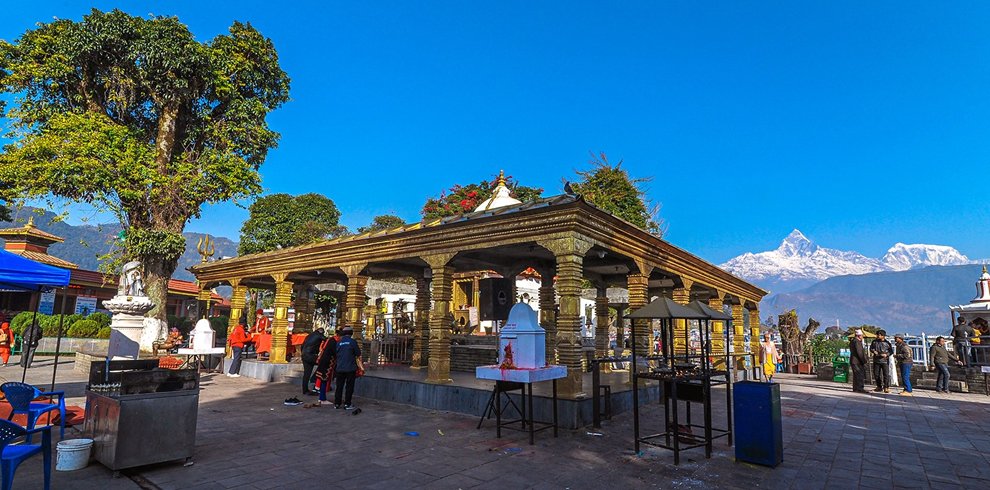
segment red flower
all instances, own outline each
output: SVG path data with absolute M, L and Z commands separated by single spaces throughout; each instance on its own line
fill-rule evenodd
M 478 193 L 475 191 L 471 191 L 467 193 L 467 197 L 472 199 L 477 197 Z
M 460 204 L 463 210 L 467 211 L 471 209 L 472 207 L 472 201 L 467 199 L 465 199 L 460 202 Z

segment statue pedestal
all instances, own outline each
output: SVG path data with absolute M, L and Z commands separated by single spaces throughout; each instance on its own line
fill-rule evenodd
M 144 315 L 156 305 L 146 296 L 127 296 L 117 295 L 112 300 L 103 302 L 104 307 L 113 313 L 111 324 L 112 329 L 108 351 L 108 356 L 112 358 L 124 358 L 137 359 L 141 349 L 142 334 L 145 327 Z

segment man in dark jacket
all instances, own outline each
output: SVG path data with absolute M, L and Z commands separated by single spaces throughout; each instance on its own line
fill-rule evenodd
M 316 329 L 307 336 L 301 347 L 301 358 L 303 366 L 302 390 L 304 395 L 312 395 L 317 394 L 309 389 L 314 369 L 318 360 L 321 345 L 325 339 L 322 329 Z
M 22 351 L 20 361 L 20 365 L 25 368 L 30 368 L 33 362 L 33 357 L 43 335 L 42 329 L 35 319 L 24 331 L 22 338 Z
M 911 396 L 913 391 L 910 379 L 911 370 L 913 365 L 913 352 L 910 346 L 904 340 L 903 335 L 895 335 L 895 352 L 894 356 L 898 370 L 898 375 L 901 377 L 904 390 L 899 394 L 905 396 Z
M 956 355 L 949 353 L 945 347 L 944 338 L 939 335 L 930 350 L 929 357 L 937 370 L 936 393 L 948 393 L 948 383 L 950 375 L 948 365 L 950 358 L 956 362 L 962 364 Z
M 874 383 L 876 387 L 873 391 L 880 392 L 889 393 L 889 359 L 893 352 L 890 342 L 886 340 L 886 334 L 885 330 L 878 330 L 876 339 L 870 344 L 870 353 L 872 358 L 873 364 Z
M 352 397 L 361 355 L 360 345 L 352 338 L 353 330 L 348 326 L 343 328 L 341 332 L 342 336 L 339 341 L 331 343 L 327 348 L 332 348 L 336 358 L 335 373 L 336 384 L 335 401 L 335 408 L 340 410 L 343 396 L 343 409 L 352 410 Z
M 857 328 L 854 339 L 850 343 L 850 361 L 853 379 L 853 392 L 866 393 L 864 386 L 865 378 L 865 367 L 868 363 L 866 349 L 863 338 L 863 331 Z
M 952 331 L 953 339 L 953 346 L 959 361 L 965 366 L 971 362 L 970 356 L 971 344 L 970 336 L 971 338 L 974 334 L 972 326 L 968 324 L 964 318 L 959 317 L 957 325 L 954 326 Z

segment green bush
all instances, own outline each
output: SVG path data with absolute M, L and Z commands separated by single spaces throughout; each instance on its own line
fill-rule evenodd
M 176 316 L 172 315 L 167 315 L 167 323 L 170 330 L 173 326 L 177 328 L 185 335 L 192 330 L 193 322 L 189 319 Z
M 16 334 L 21 335 L 34 316 L 34 313 L 30 311 L 23 311 L 14 316 L 10 323 L 11 330 Z M 39 320 L 44 314 L 38 314 Z
M 96 321 L 86 319 L 82 319 L 75 322 L 68 330 L 67 337 L 74 338 L 92 338 L 97 335 L 101 327 Z
M 45 337 L 57 337 L 59 333 L 60 323 L 60 319 L 62 320 L 61 327 L 65 333 L 72 324 L 74 319 L 80 319 L 81 315 L 67 315 L 63 317 L 62 315 L 57 315 L 47 316 L 47 314 L 43 320 L 39 320 L 39 324 L 42 328 L 44 338 Z
M 111 327 L 107 326 L 108 327 L 104 327 L 100 328 L 95 337 L 95 338 L 102 339 L 109 339 L 111 335 L 112 330 Z
M 225 316 L 210 317 L 209 320 L 211 327 L 216 333 L 217 338 L 226 338 L 227 327 L 229 322 L 229 318 Z
M 67 328 L 72 325 L 79 321 L 87 318 L 86 316 L 79 314 L 72 314 L 66 316 L 63 323 L 65 326 Z
M 97 322 L 100 326 L 101 329 L 105 327 L 109 327 L 111 323 L 111 317 L 103 313 L 98 312 L 88 315 L 87 319 Z

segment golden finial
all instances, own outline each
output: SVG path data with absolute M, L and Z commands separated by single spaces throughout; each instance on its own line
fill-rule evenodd
M 215 247 L 213 239 L 208 235 L 199 238 L 197 245 L 197 250 L 201 256 L 202 263 L 206 263 L 215 253 Z
M 29 220 L 28 221 L 25 225 L 24 227 L 27 229 L 31 229 L 35 228 L 34 220 L 34 216 L 29 216 Z
M 988 272 L 986 263 L 985 265 L 984 263 L 982 273 L 985 274 L 989 273 Z
M 500 172 L 497 181 L 497 186 L 506 186 L 506 180 L 504 176 L 504 170 L 500 170 Z

